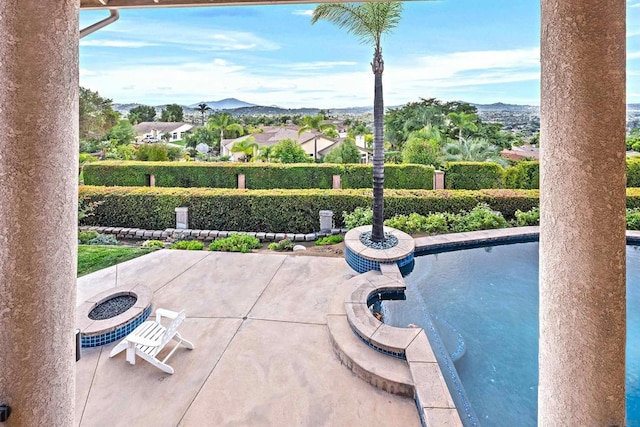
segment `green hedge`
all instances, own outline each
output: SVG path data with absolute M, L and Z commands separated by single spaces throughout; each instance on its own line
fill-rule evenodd
M 473 190 L 499 188 L 503 188 L 504 177 L 505 171 L 499 164 L 491 162 L 448 162 L 445 168 L 445 188 L 450 189 L 462 189 Z
M 244 174 L 247 189 L 304 189 L 311 188 L 332 189 L 333 175 L 341 175 L 342 188 L 372 188 L 372 166 L 352 164 L 289 164 L 229 163 L 175 162 L 145 162 L 103 161 L 85 165 L 83 169 L 84 181 L 85 185 L 126 186 L 148 186 L 148 175 L 154 175 L 156 187 L 196 187 L 219 188 L 237 188 L 237 174 Z M 399 164 L 397 165 L 385 165 L 385 188 L 422 189 L 433 189 L 433 167 L 424 165 Z
M 630 157 L 632 158 L 627 158 L 626 165 L 627 183 L 627 187 L 640 187 L 640 158 L 634 157 Z
M 333 210 L 336 226 L 343 227 L 342 211 L 352 212 L 358 206 L 372 206 L 372 190 L 240 190 L 232 189 L 121 187 L 102 187 L 82 186 L 79 195 L 93 201 L 101 201 L 92 215 L 83 219 L 83 225 L 94 225 L 151 229 L 175 228 L 175 207 L 189 206 L 189 228 L 196 229 L 276 232 L 307 233 L 319 230 L 319 210 Z M 517 209 L 524 211 L 538 205 L 538 192 L 534 190 L 484 190 L 480 191 L 420 190 L 385 190 L 385 218 L 390 218 L 398 214 L 409 214 L 414 212 L 425 215 L 431 212 L 457 212 L 471 209 L 481 202 L 485 202 L 508 218 L 512 218 Z
M 521 161 L 505 170 L 504 181 L 504 185 L 506 188 L 517 189 L 539 189 L 540 170 L 538 161 Z

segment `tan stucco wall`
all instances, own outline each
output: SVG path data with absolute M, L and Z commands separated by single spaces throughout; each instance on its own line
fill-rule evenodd
M 78 126 L 78 0 L 1 0 L 0 5 L 0 129 L 0 227 L 0 403 L 9 404 L 14 410 L 6 426 L 52 426 L 73 425 L 74 417 L 75 349 L 74 345 L 77 221 Z
M 624 422 L 625 350 L 625 101 L 625 0 L 542 0 L 541 199 L 540 272 L 539 426 L 622 426 Z

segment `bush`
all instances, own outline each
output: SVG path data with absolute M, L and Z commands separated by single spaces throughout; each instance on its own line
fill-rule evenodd
M 446 189 L 466 189 L 471 190 L 501 188 L 503 187 L 504 175 L 504 170 L 499 164 L 491 162 L 450 162 L 446 164 L 445 185 Z
M 373 212 L 372 208 L 357 207 L 352 213 L 343 212 L 343 216 L 345 225 L 347 229 L 350 229 L 366 225 L 371 225 L 373 220 Z
M 168 146 L 162 142 L 157 144 L 141 144 L 138 148 L 136 155 L 136 160 L 141 161 L 169 161 L 169 155 Z
M 316 246 L 331 245 L 337 244 L 343 242 L 344 239 L 342 235 L 330 235 L 316 240 L 315 244 Z
M 539 189 L 540 169 L 538 161 L 521 161 L 505 170 L 504 178 L 505 188 L 522 189 Z
M 255 237 L 247 235 L 235 234 L 225 238 L 216 240 L 209 245 L 209 250 L 213 251 L 236 252 L 249 253 L 253 249 L 257 249 L 261 248 L 260 240 Z
M 82 244 L 88 244 L 89 241 L 97 237 L 99 233 L 95 231 L 80 231 L 78 234 L 78 239 L 81 245 Z
M 540 212 L 538 207 L 537 207 L 525 212 L 518 210 L 515 213 L 515 224 L 518 226 L 534 226 L 539 225 L 540 217 Z
M 401 164 L 403 161 L 402 152 L 398 151 L 385 151 L 384 156 L 384 158 L 385 164 Z M 386 165 L 385 165 L 385 169 L 388 166 Z
M 342 188 L 371 188 L 373 180 L 372 165 L 348 164 L 283 164 L 188 162 L 139 162 L 105 161 L 84 165 L 84 183 L 88 185 L 121 186 L 148 186 L 147 176 L 154 174 L 157 187 L 188 187 L 237 188 L 237 174 L 244 174 L 246 178 L 246 186 L 250 189 L 292 189 L 313 188 L 332 189 L 333 175 L 341 175 Z M 433 189 L 433 168 L 428 165 L 385 165 L 385 189 Z M 144 144 L 139 149 L 147 150 L 158 144 Z
M 202 242 L 195 240 L 182 240 L 174 243 L 170 246 L 170 249 L 187 250 L 201 250 L 204 248 L 204 244 Z
M 637 209 L 627 209 L 626 212 L 626 219 L 627 229 L 630 230 L 640 230 L 640 209 L 635 208 Z
M 385 221 L 384 224 L 410 234 L 425 233 L 432 234 L 445 233 L 449 230 L 448 223 L 448 219 L 446 215 L 441 213 L 434 213 L 424 216 L 416 213 L 412 213 L 408 215 L 398 215 Z
M 119 243 L 116 238 L 116 237 L 112 235 L 102 234 L 96 234 L 98 235 L 91 239 L 86 243 L 89 245 L 118 245 Z
M 164 247 L 164 242 L 163 242 L 159 240 L 146 240 L 142 245 L 143 248 L 156 249 L 163 249 Z
M 482 230 L 502 228 L 509 227 L 507 222 L 500 212 L 495 212 L 486 204 L 482 203 L 477 206 L 467 213 L 463 212 L 458 215 L 450 215 L 449 220 L 451 223 L 451 230 L 455 232 L 462 232 Z
M 294 246 L 293 242 L 289 239 L 284 239 L 277 242 L 273 242 L 268 245 L 268 249 L 278 251 L 292 251 Z
M 627 159 L 626 166 L 627 183 L 627 187 L 640 187 L 640 158 L 635 157 Z
M 336 213 L 352 212 L 358 207 L 364 208 L 372 206 L 372 190 L 260 190 L 198 189 L 143 187 L 100 187 L 80 186 L 80 196 L 91 202 L 102 202 L 95 208 L 94 215 L 82 219 L 82 225 L 140 228 L 150 230 L 162 230 L 175 227 L 175 207 L 189 207 L 189 229 L 267 232 L 310 233 L 318 230 L 318 211 L 331 210 Z M 539 192 L 535 190 L 483 190 L 479 191 L 451 190 L 385 190 L 385 217 L 390 218 L 396 215 L 407 215 L 414 212 L 424 215 L 435 212 L 448 212 L 453 213 L 470 210 L 479 203 L 487 203 L 493 210 L 500 211 L 506 219 L 513 219 L 516 210 L 527 211 L 538 205 Z M 629 207 L 640 207 L 640 189 L 633 189 L 636 195 L 628 197 Z M 344 227 L 343 215 L 335 214 L 335 227 Z

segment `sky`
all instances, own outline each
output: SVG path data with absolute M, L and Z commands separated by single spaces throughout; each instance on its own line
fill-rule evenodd
M 287 108 L 314 107 L 323 109 L 368 106 L 373 102 L 373 76 L 370 66 L 374 47 L 362 43 L 354 36 L 326 21 L 311 25 L 311 15 L 314 5 L 294 5 L 137 9 L 123 9 L 117 22 L 80 40 L 80 84 L 118 103 L 139 103 L 153 105 L 173 103 L 188 105 L 228 98 L 236 98 L 249 103 Z M 383 80 L 385 105 L 391 106 L 433 97 L 446 101 L 462 101 L 487 104 L 496 102 L 539 105 L 540 89 L 540 0 L 442 0 L 405 2 L 401 21 L 393 32 L 383 38 L 382 46 L 385 65 Z M 627 0 L 627 102 L 640 104 L 640 0 Z M 81 11 L 80 28 L 109 16 L 107 11 Z

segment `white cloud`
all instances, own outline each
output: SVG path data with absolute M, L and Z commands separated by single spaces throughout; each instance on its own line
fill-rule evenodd
M 287 64 L 286 67 L 293 70 L 322 70 L 340 67 L 359 65 L 357 62 L 349 61 L 316 61 L 314 62 L 305 62 L 299 63 Z
M 140 48 L 145 47 L 156 46 L 159 44 L 143 41 L 136 41 L 114 40 L 80 40 L 80 46 L 87 47 L 104 47 L 127 48 Z
M 313 14 L 313 10 L 311 9 L 309 10 L 295 10 L 291 13 L 294 15 L 303 16 L 312 16 Z
M 636 59 L 640 58 L 640 51 L 636 51 L 638 52 L 627 52 L 626 58 L 628 59 L 626 60 L 632 59 Z

